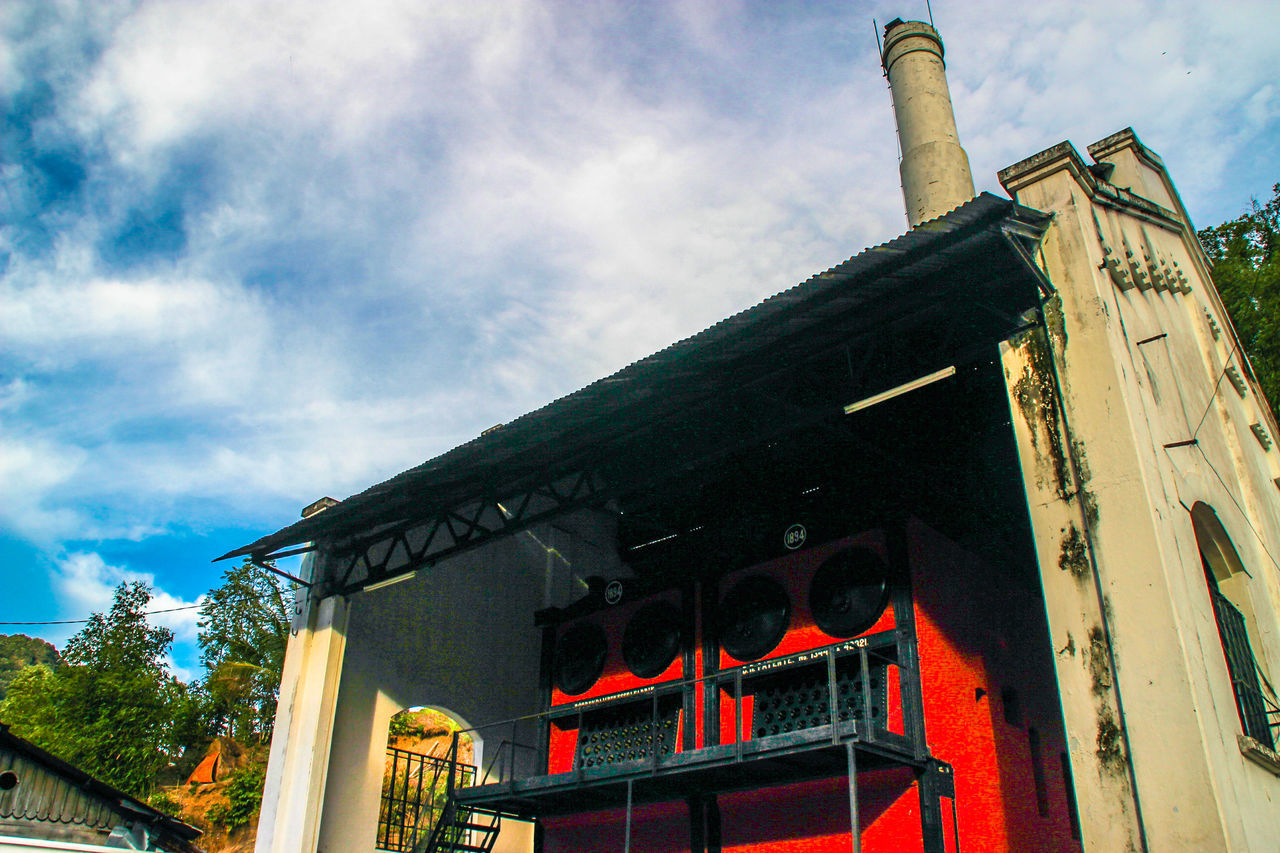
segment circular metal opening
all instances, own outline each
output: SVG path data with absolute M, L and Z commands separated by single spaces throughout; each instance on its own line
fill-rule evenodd
M 764 575 L 754 575 L 741 579 L 721 600 L 718 624 L 720 643 L 729 656 L 741 661 L 756 660 L 776 648 L 786 632 L 790 621 L 790 603 L 786 592 L 778 582 Z
M 809 591 L 809 604 L 815 622 L 824 633 L 836 637 L 852 637 L 865 631 L 874 625 L 886 608 L 889 600 L 888 566 L 876 551 L 865 547 L 853 547 L 839 552 L 827 559 L 814 574 Z
M 607 653 L 607 640 L 602 627 L 589 623 L 579 623 L 568 629 L 558 640 L 553 665 L 553 679 L 556 687 L 568 695 L 578 695 L 588 690 L 599 678 L 603 671 Z
M 629 670 L 638 678 L 653 678 L 665 671 L 681 649 L 681 634 L 679 614 L 674 605 L 667 601 L 656 601 L 643 606 L 633 615 L 624 632 L 622 640 L 622 656 Z

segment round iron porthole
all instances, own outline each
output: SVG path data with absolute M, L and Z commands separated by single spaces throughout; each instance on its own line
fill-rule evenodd
M 809 591 L 809 605 L 817 626 L 828 635 L 842 638 L 856 636 L 874 625 L 886 608 L 889 600 L 888 566 L 878 552 L 865 547 L 853 547 L 841 551 L 828 558 L 814 574 Z
M 665 671 L 681 649 L 681 633 L 679 613 L 674 605 L 667 601 L 655 601 L 643 606 L 632 616 L 624 631 L 622 641 L 622 655 L 626 665 L 633 675 L 640 678 L 653 678 Z
M 580 623 L 568 629 L 558 640 L 553 663 L 553 679 L 555 686 L 567 695 L 576 695 L 586 692 L 599 678 L 603 671 L 607 654 L 607 640 L 603 630 L 598 624 Z
M 758 659 L 775 649 L 786 633 L 789 624 L 791 607 L 786 591 L 778 582 L 764 575 L 754 575 L 744 578 L 732 587 L 720 602 L 718 624 L 720 645 L 729 655 L 740 661 L 750 661 Z

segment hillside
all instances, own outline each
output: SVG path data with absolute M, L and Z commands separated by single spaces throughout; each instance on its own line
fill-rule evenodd
M 0 635 L 0 700 L 4 700 L 7 687 L 21 668 L 34 664 L 44 664 L 51 667 L 61 665 L 61 658 L 55 647 L 43 639 L 22 634 Z

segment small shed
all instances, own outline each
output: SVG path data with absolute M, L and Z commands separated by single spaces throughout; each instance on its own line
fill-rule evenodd
M 92 850 L 100 847 L 180 853 L 201 853 L 193 843 L 200 830 L 162 812 L 96 778 L 10 732 L 8 726 L 0 722 L 0 851 L 23 850 L 34 845 L 46 850 Z

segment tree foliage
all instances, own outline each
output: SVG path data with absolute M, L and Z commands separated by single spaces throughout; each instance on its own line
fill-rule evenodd
M 62 659 L 53 645 L 42 639 L 27 636 L 23 634 L 0 635 L 0 700 L 4 699 L 8 686 L 17 675 L 20 669 L 40 663 L 54 669 L 62 664 Z
M 265 779 L 265 775 L 260 767 L 246 767 L 232 774 L 226 789 L 227 802 L 216 804 L 208 810 L 207 816 L 210 821 L 221 825 L 232 831 L 248 825 L 258 814 L 261 803 Z
M 188 688 L 169 675 L 164 662 L 174 636 L 168 629 L 147 625 L 145 614 L 151 591 L 145 583 L 121 583 L 108 613 L 94 613 L 85 627 L 68 641 L 64 656 L 67 665 L 54 669 L 42 664 L 24 668 L 14 679 L 0 708 L 0 715 L 17 734 L 91 774 L 134 795 L 145 796 L 159 771 L 166 767 L 199 725 L 198 705 Z
M 1280 183 L 1273 186 L 1273 197 L 1263 205 L 1253 200 L 1250 210 L 1238 218 L 1199 232 L 1199 238 L 1214 266 L 1213 273 L 1215 283 L 1246 353 L 1264 392 L 1273 406 L 1280 401 Z
M 224 573 L 221 585 L 210 593 L 201 610 L 199 642 L 207 672 L 206 682 L 216 728 L 245 743 L 264 741 L 270 737 L 289 631 L 288 590 L 282 579 L 247 560 Z

